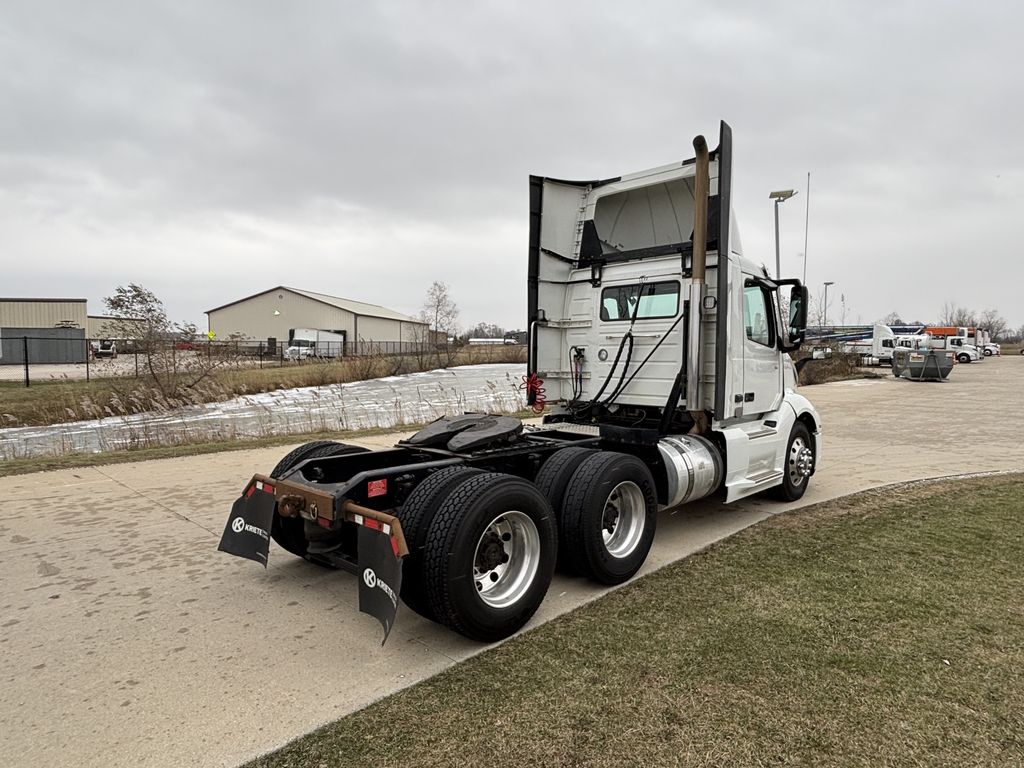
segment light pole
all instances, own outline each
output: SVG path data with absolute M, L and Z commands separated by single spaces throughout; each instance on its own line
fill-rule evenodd
M 769 197 L 775 201 L 774 211 L 775 221 L 776 270 L 776 277 L 781 278 L 780 254 L 779 237 L 779 203 L 788 199 L 797 194 L 794 189 L 771 192 Z
M 808 170 L 807 179 L 807 191 L 805 217 L 805 241 L 804 256 L 803 285 L 807 286 L 807 251 L 809 224 L 809 205 L 810 183 L 810 173 Z
M 823 318 L 822 325 L 827 327 L 827 301 L 828 287 L 834 284 L 834 281 L 826 281 L 824 284 Z

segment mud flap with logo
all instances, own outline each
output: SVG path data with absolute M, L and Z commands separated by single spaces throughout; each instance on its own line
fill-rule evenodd
M 251 559 L 267 567 L 270 539 L 270 534 L 276 503 L 275 497 L 272 489 L 266 490 L 254 484 L 247 489 L 246 494 L 235 501 L 220 542 L 218 549 L 240 557 Z
M 358 529 L 359 610 L 376 618 L 384 628 L 383 646 L 394 624 L 402 580 L 402 561 L 395 548 L 395 541 L 390 534 L 362 524 Z

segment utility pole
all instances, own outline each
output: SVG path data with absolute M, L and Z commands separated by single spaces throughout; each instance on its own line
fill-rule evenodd
M 834 281 L 826 281 L 824 284 L 823 317 L 822 324 L 823 326 L 827 326 L 827 310 L 828 306 L 827 302 L 828 288 L 830 285 L 834 285 Z

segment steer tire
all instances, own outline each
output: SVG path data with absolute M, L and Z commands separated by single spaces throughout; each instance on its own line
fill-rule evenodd
M 578 573 L 572 566 L 571 557 L 565 552 L 565 536 L 562 529 L 563 513 L 563 504 L 566 490 L 575 472 L 586 459 L 595 454 L 595 450 L 579 446 L 559 449 L 543 464 L 534 481 L 538 489 L 549 501 L 559 523 L 559 541 L 557 566 L 560 571 L 571 574 Z
M 783 483 L 771 489 L 768 494 L 779 500 L 789 502 L 799 500 L 805 493 L 811 476 L 800 477 L 800 471 L 797 465 L 800 459 L 799 452 L 804 448 L 811 450 L 811 471 L 813 472 L 817 457 L 814 442 L 806 425 L 799 421 L 794 424 L 787 444 L 783 470 Z
M 640 459 L 628 454 L 603 451 L 586 458 L 573 475 L 565 492 L 560 530 L 564 543 L 564 550 L 573 569 L 602 584 L 616 585 L 626 581 L 638 571 L 646 559 L 653 541 L 657 520 L 657 500 L 655 483 L 648 468 Z M 607 541 L 604 535 L 609 524 L 613 526 Z
M 448 495 L 456 488 L 471 477 L 482 474 L 482 470 L 460 465 L 441 469 L 426 477 L 416 486 L 396 513 L 401 525 L 409 552 L 403 563 L 403 576 L 401 590 L 402 599 L 412 610 L 430 620 L 436 620 L 430 606 L 423 571 L 423 550 L 426 543 L 429 529 L 435 514 Z
M 970 355 L 966 353 L 962 353 L 957 355 L 957 361 L 963 364 L 972 362 Z
M 338 442 L 325 440 L 307 443 L 299 446 L 282 458 L 271 472 L 269 477 L 277 479 L 307 459 L 355 453 L 366 452 L 367 449 Z M 305 558 L 307 554 L 308 541 L 303 518 L 282 518 L 275 509 L 271 530 L 271 535 L 275 542 L 284 549 L 294 555 Z
M 497 473 L 485 473 L 468 479 L 450 493 L 437 511 L 429 529 L 423 553 L 423 574 L 430 606 L 436 620 L 475 641 L 492 642 L 507 638 L 521 628 L 533 615 L 545 596 L 553 574 L 557 550 L 557 526 L 550 504 L 532 483 L 514 476 Z

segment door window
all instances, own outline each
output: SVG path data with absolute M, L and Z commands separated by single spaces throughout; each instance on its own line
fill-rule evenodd
M 606 288 L 602 291 L 600 316 L 603 321 L 631 320 L 635 310 L 637 320 L 674 317 L 678 314 L 679 300 L 679 283 L 674 281 L 625 285 Z
M 759 344 L 770 347 L 774 346 L 774 339 L 768 300 L 763 289 L 757 285 L 747 285 L 744 290 L 744 321 L 747 338 Z

